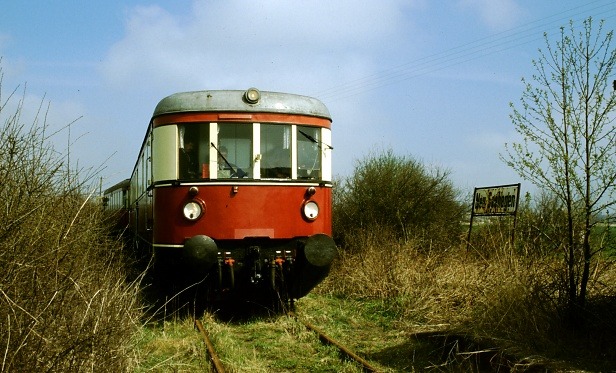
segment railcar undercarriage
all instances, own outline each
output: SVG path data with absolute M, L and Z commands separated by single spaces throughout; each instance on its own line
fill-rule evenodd
M 181 293 L 191 294 L 196 302 L 216 302 L 234 299 L 244 299 L 259 303 L 279 304 L 283 307 L 292 307 L 293 301 L 306 295 L 327 276 L 336 251 L 334 241 L 328 235 L 319 234 L 308 237 L 304 237 L 287 240 L 273 240 L 266 238 L 221 241 L 217 242 L 206 236 L 196 236 L 187 240 L 183 249 L 156 249 L 154 255 L 154 272 L 155 282 L 167 299 Z

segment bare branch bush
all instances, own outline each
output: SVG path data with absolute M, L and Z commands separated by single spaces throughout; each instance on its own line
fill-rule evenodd
M 22 119 L 25 90 L 15 109 L 8 113 L 9 101 L 16 99 L 16 89 L 6 99 L 0 95 L 0 265 L 3 270 L 0 274 L 0 372 L 19 371 L 57 372 L 86 371 L 125 371 L 128 363 L 126 356 L 139 312 L 136 302 L 137 285 L 126 283 L 122 261 L 121 243 L 108 236 L 99 203 L 94 197 L 94 189 L 88 185 L 92 179 L 70 168 L 67 160 L 50 145 L 46 117 L 47 112 L 42 103 L 33 122 L 28 125 Z

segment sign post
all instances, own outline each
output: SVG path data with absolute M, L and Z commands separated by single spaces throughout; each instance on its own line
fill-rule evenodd
M 514 243 L 515 234 L 515 230 L 517 222 L 517 213 L 520 191 L 520 183 L 497 186 L 474 188 L 470 225 L 467 240 L 467 250 L 470 242 L 474 216 L 514 216 L 514 224 L 511 236 L 511 242 Z

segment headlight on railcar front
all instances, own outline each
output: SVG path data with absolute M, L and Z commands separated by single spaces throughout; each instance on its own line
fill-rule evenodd
M 195 221 L 199 219 L 202 215 L 203 213 L 203 205 L 198 202 L 193 200 L 186 203 L 183 208 L 183 213 L 185 218 L 190 221 Z
M 311 221 L 315 220 L 317 217 L 319 213 L 319 207 L 317 203 L 313 201 L 307 201 L 303 206 L 302 211 L 304 215 L 305 218 Z

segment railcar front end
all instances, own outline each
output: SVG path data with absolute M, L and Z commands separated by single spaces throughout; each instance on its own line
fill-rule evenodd
M 327 275 L 336 250 L 331 234 L 332 173 L 331 164 L 331 119 L 327 108 L 319 101 L 309 97 L 250 89 L 246 91 L 203 91 L 178 93 L 161 100 L 155 110 L 130 182 L 130 222 L 137 244 L 151 246 L 154 253 L 154 266 L 168 283 L 187 285 L 202 282 L 214 294 L 254 293 L 267 289 L 292 300 L 305 295 Z

